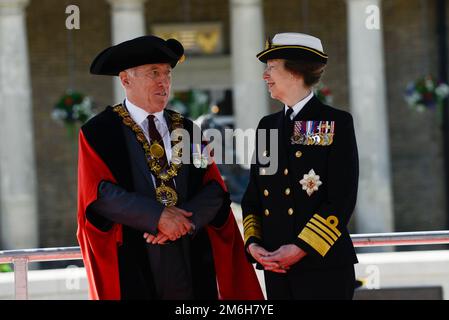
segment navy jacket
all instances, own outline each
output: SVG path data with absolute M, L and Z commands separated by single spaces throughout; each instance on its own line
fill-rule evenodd
M 259 155 L 252 165 L 248 187 L 242 200 L 245 240 L 245 247 L 254 242 L 259 243 L 266 249 L 272 251 L 285 244 L 295 244 L 309 253 L 298 263 L 307 268 L 324 268 L 358 263 L 347 226 L 355 206 L 358 186 L 358 155 L 352 116 L 348 113 L 323 104 L 314 96 L 295 117 L 294 122 L 297 128 L 289 132 L 284 132 L 284 110 L 264 117 L 259 124 L 258 129 L 279 129 L 278 140 L 274 144 L 267 133 L 265 140 L 266 150 L 260 150 L 260 142 L 257 138 L 255 156 Z M 303 125 L 303 132 L 307 123 L 311 125 L 309 129 L 314 136 L 321 136 L 314 140 L 310 138 L 297 143 L 292 143 L 290 138 L 299 132 L 298 125 Z M 275 174 L 270 174 L 268 169 L 272 163 L 263 163 L 273 156 L 273 152 L 278 152 L 278 166 Z M 313 128 L 313 124 L 327 126 L 322 130 L 318 127 Z M 254 262 L 253 258 L 248 254 L 250 261 Z M 277 144 L 278 150 L 272 148 Z

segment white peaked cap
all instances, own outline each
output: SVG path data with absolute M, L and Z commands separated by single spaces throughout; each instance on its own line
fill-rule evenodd
M 296 45 L 308 47 L 319 51 L 324 52 L 323 47 L 320 39 L 316 37 L 307 34 L 299 33 L 294 33 L 290 32 L 288 33 L 279 33 L 274 36 L 272 40 L 272 44 L 277 46 L 278 45 Z
M 288 32 L 286 33 L 279 33 L 275 35 L 271 41 L 267 40 L 264 50 L 257 55 L 257 58 L 261 61 L 265 63 L 270 59 L 276 59 L 297 60 L 302 61 L 317 62 L 327 64 L 328 56 L 324 52 L 322 44 L 319 38 L 306 34 L 300 33 Z

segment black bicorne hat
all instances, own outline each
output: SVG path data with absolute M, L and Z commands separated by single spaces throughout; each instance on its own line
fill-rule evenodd
M 184 49 L 181 43 L 174 39 L 164 40 L 158 37 L 151 35 L 143 36 L 123 42 L 105 49 L 96 56 L 90 67 L 90 73 L 98 75 L 112 75 L 116 76 L 122 71 L 134 67 L 147 64 L 164 63 L 169 63 L 173 69 L 178 63 L 184 61 Z

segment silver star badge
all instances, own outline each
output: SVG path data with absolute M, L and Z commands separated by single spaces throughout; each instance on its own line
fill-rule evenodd
M 308 196 L 312 196 L 313 192 L 317 191 L 319 186 L 323 184 L 320 180 L 320 176 L 315 174 L 314 170 L 312 169 L 311 169 L 308 174 L 303 174 L 303 179 L 298 182 L 302 185 L 302 190 L 304 190 L 307 192 Z

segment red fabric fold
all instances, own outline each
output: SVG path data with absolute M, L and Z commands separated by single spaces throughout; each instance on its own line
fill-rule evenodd
M 121 225 L 115 224 L 108 232 L 103 232 L 94 226 L 90 224 L 85 215 L 88 205 L 97 199 L 97 194 L 98 186 L 102 180 L 109 181 L 115 183 L 116 180 L 106 165 L 87 142 L 82 131 L 80 131 L 79 140 L 78 185 L 78 226 L 77 235 L 86 270 L 89 287 L 89 298 L 95 300 L 101 299 L 110 300 L 116 300 L 120 299 L 120 290 L 118 265 L 117 246 L 122 242 L 122 232 Z

